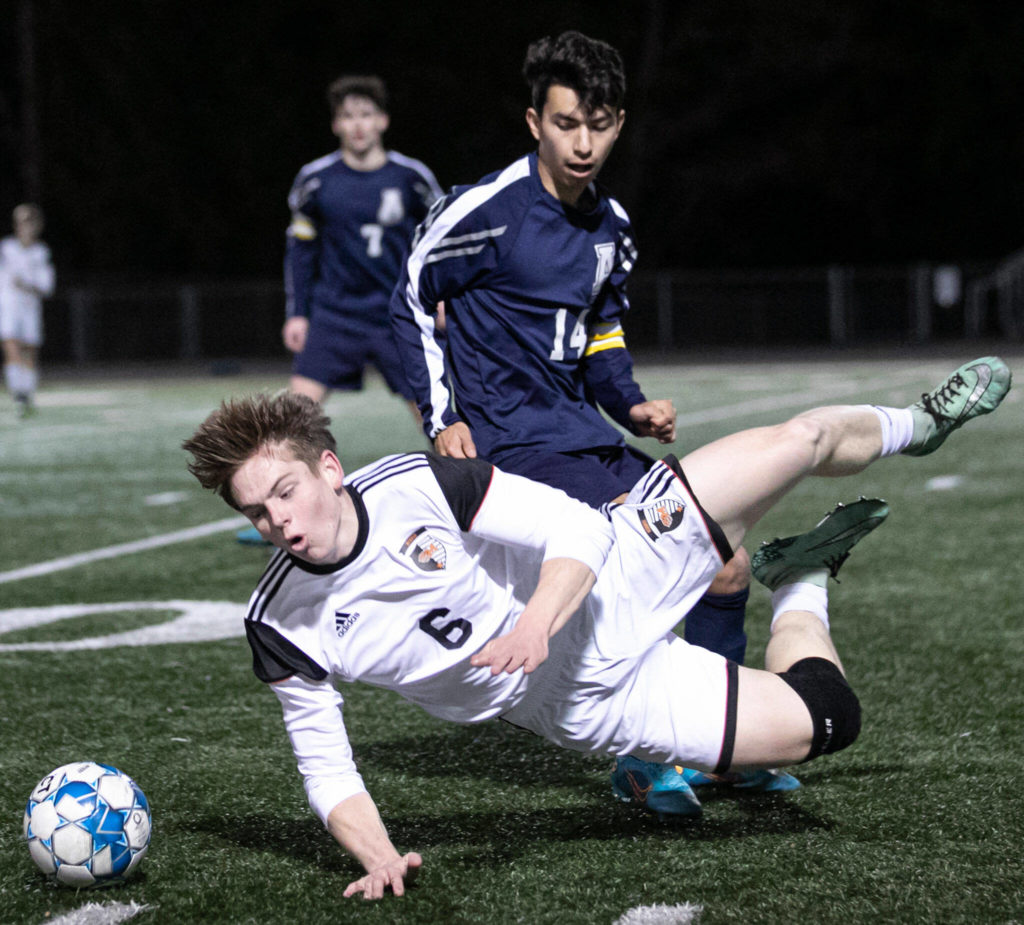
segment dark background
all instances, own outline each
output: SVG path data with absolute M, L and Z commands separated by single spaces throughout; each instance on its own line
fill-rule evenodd
M 64 282 L 124 275 L 220 277 L 273 276 L 279 274 L 288 188 L 300 165 L 335 148 L 323 88 L 341 72 L 378 72 L 390 82 L 393 100 L 388 146 L 426 161 L 444 186 L 477 179 L 530 149 L 520 65 L 528 41 L 572 27 L 610 41 L 624 53 L 629 81 L 626 128 L 601 178 L 632 214 L 645 267 L 725 267 L 995 259 L 1024 244 L 1024 119 L 1024 4 L 908 0 L 889 2 L 762 0 L 519 3 L 347 2 L 186 3 L 181 0 L 6 0 L 0 52 L 0 209 L 36 197 L 48 212 L 47 234 Z

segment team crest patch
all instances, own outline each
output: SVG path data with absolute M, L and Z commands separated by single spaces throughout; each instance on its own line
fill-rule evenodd
M 336 632 L 339 638 L 343 637 L 359 618 L 360 614 L 357 612 L 345 612 L 338 610 L 335 613 L 335 618 Z
M 645 531 L 652 540 L 656 541 L 660 536 L 673 530 L 682 522 L 685 508 L 682 503 L 673 499 L 662 499 L 641 509 L 638 513 L 642 525 Z
M 401 548 L 401 552 L 408 555 L 419 568 L 425 571 L 443 570 L 446 565 L 447 554 L 446 549 L 441 541 L 426 531 L 426 527 L 421 527 L 412 533 L 406 540 Z

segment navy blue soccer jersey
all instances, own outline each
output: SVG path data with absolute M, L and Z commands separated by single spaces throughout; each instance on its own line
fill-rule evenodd
M 354 170 L 345 163 L 339 150 L 302 167 L 287 198 L 293 218 L 288 229 L 285 263 L 287 315 L 309 317 L 317 309 L 377 319 L 386 326 L 388 298 L 401 270 L 413 232 L 441 191 L 431 171 L 423 163 L 390 150 L 384 167 L 370 171 Z
M 628 309 L 625 284 L 637 255 L 625 209 L 594 186 L 590 190 L 591 207 L 584 211 L 567 206 L 545 190 L 538 175 L 536 154 L 529 154 L 471 187 L 457 187 L 435 205 L 419 230 L 391 303 L 392 322 L 409 381 L 415 391 L 429 438 L 460 419 L 469 426 L 479 453 L 487 459 L 508 450 L 526 448 L 559 452 L 625 443 L 620 432 L 601 415 L 592 398 L 619 422 L 628 425 L 628 408 L 645 400 L 634 380 L 620 322 Z M 435 326 L 436 304 L 446 303 L 447 351 L 437 340 Z

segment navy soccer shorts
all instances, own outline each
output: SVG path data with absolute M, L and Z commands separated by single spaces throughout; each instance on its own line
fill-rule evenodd
M 407 381 L 385 310 L 381 321 L 349 316 L 321 309 L 313 312 L 304 351 L 296 356 L 293 365 L 293 373 L 321 383 L 332 389 L 351 391 L 360 390 L 363 386 L 363 376 L 366 365 L 371 364 L 378 369 L 390 390 L 410 400 L 415 398 Z
M 559 489 L 594 508 L 598 508 L 631 490 L 654 463 L 653 459 L 630 445 L 621 445 L 566 452 L 520 449 L 500 452 L 489 460 L 504 471 L 523 476 Z

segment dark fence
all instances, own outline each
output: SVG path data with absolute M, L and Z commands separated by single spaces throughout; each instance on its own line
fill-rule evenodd
M 630 284 L 631 311 L 627 320 L 628 341 L 636 349 L 667 352 L 699 346 L 747 346 L 921 344 L 947 339 L 996 337 L 1024 340 L 1024 258 L 1017 254 L 1000 265 L 917 265 L 893 267 L 830 267 L 729 271 L 666 270 L 635 274 Z M 47 303 L 44 359 L 79 363 L 122 360 L 206 360 L 284 356 L 280 336 L 285 301 L 279 280 L 256 279 L 233 281 L 108 282 L 65 286 Z

